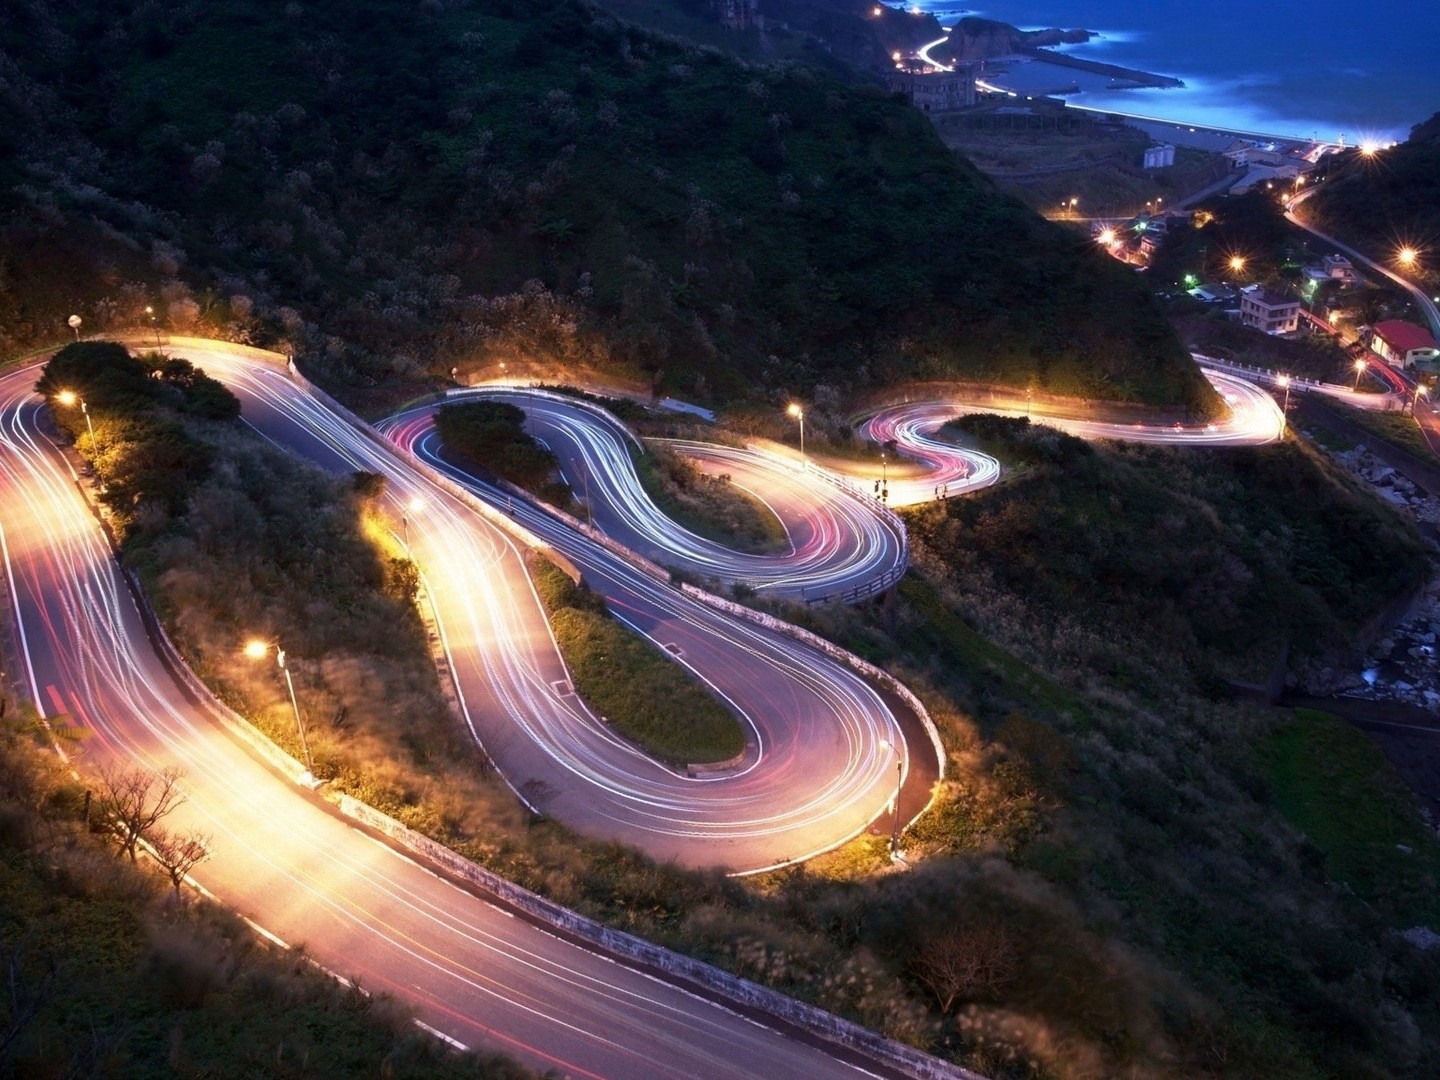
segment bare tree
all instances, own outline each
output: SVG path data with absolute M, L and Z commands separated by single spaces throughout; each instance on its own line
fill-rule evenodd
M 174 887 L 176 898 L 180 896 L 181 885 L 191 869 L 209 857 L 212 838 L 198 833 L 172 834 L 157 828 L 147 835 L 153 854 Z
M 948 1013 L 956 1003 L 994 995 L 1015 976 L 1017 964 L 1017 954 L 1011 937 L 1003 928 L 989 921 L 969 920 L 963 924 L 952 925 L 926 941 L 911 963 L 911 971 L 934 995 L 942 1011 Z
M 158 772 L 107 764 L 100 767 L 100 792 L 98 801 L 102 819 L 116 836 L 122 850 L 135 862 L 137 841 L 183 802 L 185 797 L 177 785 L 182 771 L 172 766 Z

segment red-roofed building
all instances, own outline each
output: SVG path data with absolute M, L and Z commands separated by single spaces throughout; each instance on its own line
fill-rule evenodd
M 1404 368 L 1422 360 L 1432 360 L 1437 358 L 1437 345 L 1429 331 L 1418 325 L 1402 320 L 1386 320 L 1376 324 L 1372 329 L 1371 350 L 1393 366 Z

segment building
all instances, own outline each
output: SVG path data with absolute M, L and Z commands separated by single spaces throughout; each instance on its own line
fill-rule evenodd
M 1173 166 L 1175 157 L 1175 147 L 1170 144 L 1161 144 L 1149 147 L 1144 151 L 1143 168 L 1147 170 L 1153 170 Z
M 711 0 L 713 8 L 723 24 L 731 29 L 749 29 L 763 24 L 763 19 L 758 10 L 758 0 Z
M 976 87 L 974 71 L 957 66 L 955 71 L 925 71 L 921 72 L 897 71 L 888 74 L 888 84 L 892 92 L 903 94 L 909 102 L 927 113 L 967 108 L 976 105 Z
M 1298 328 L 1300 305 L 1300 300 L 1262 287 L 1256 287 L 1241 294 L 1240 317 L 1241 323 L 1271 334 L 1284 334 L 1293 332 Z
M 1392 366 L 1406 368 L 1419 361 L 1428 361 L 1440 358 L 1436 343 L 1429 331 L 1418 325 L 1402 320 L 1387 320 L 1378 323 L 1373 327 L 1370 346 L 1372 351 Z
M 1342 255 L 1324 255 L 1321 265 L 1327 276 L 1339 279 L 1348 284 L 1353 284 L 1356 277 L 1353 265 L 1349 259 Z

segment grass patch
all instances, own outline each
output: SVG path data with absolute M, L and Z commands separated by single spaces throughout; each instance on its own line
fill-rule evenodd
M 482 479 L 496 475 L 556 505 L 565 506 L 571 502 L 571 491 L 558 477 L 558 465 L 554 455 L 523 430 L 526 415 L 521 408 L 501 402 L 482 401 L 453 405 L 444 405 L 435 413 L 435 425 L 444 449 Z
M 1327 403 L 1345 418 L 1383 442 L 1412 454 L 1424 461 L 1433 463 L 1440 460 L 1426 441 L 1414 417 L 1407 413 L 1389 412 L 1377 412 L 1351 408 L 1338 404 Z
M 1260 748 L 1260 759 L 1277 808 L 1322 856 L 1327 874 L 1349 886 L 1356 895 L 1380 908 L 1397 926 L 1440 923 L 1440 844 L 1419 814 L 1414 799 L 1381 752 L 1369 739 L 1338 717 L 1316 710 L 1296 709 L 1294 720 L 1271 734 Z
M 532 570 L 538 590 L 551 619 L 551 625 L 580 696 L 615 729 L 660 760 L 674 766 L 715 763 L 731 759 L 745 750 L 744 730 L 735 716 L 675 663 L 665 658 L 647 641 L 611 617 L 598 596 L 582 584 L 577 585 L 551 563 L 537 560 Z
M 696 534 L 735 550 L 750 553 L 773 553 L 788 550 L 789 542 L 783 526 L 767 505 L 734 485 L 727 474 L 709 475 L 682 455 L 652 442 L 646 455 L 631 453 L 641 484 L 657 506 L 676 523 Z
M 901 644 L 915 654 L 935 656 L 950 675 L 970 685 L 972 690 L 985 694 L 1001 694 L 1015 699 L 1015 704 L 1067 713 L 1084 713 L 1079 698 L 1060 684 L 1048 678 L 975 630 L 948 607 L 933 587 L 916 575 L 907 575 L 898 586 L 901 595 L 925 620 L 896 634 Z

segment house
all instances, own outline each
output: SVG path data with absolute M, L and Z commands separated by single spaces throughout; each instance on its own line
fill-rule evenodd
M 1402 320 L 1386 320 L 1378 323 L 1373 327 L 1370 346 L 1372 351 L 1392 366 L 1406 368 L 1419 361 L 1432 360 L 1440 358 L 1436 343 L 1429 331 L 1418 325 Z
M 1338 255 L 1328 255 L 1323 257 L 1320 264 L 1305 267 L 1302 272 L 1309 283 L 1308 287 L 1312 290 L 1322 282 L 1337 281 L 1348 287 L 1356 283 L 1357 278 L 1352 264 L 1346 257 Z
M 1270 334 L 1282 334 L 1294 332 L 1298 328 L 1300 303 L 1299 299 L 1261 287 L 1246 290 L 1241 296 L 1240 317 L 1242 324 L 1256 328 Z
M 1337 278 L 1348 284 L 1353 284 L 1356 277 L 1353 265 L 1349 259 L 1342 255 L 1324 255 L 1321 265 L 1328 277 Z
M 1175 158 L 1175 147 L 1171 144 L 1161 144 L 1148 147 L 1144 152 L 1143 159 L 1143 169 L 1152 170 L 1173 166 Z

